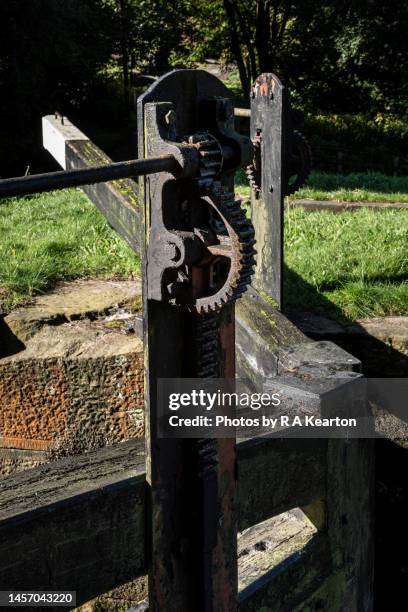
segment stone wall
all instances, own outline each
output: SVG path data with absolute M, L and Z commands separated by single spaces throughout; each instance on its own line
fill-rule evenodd
M 52 458 L 80 452 L 143 434 L 143 348 L 139 315 L 140 305 L 140 285 L 136 282 L 83 281 L 64 285 L 54 292 L 37 300 L 30 306 L 13 312 L 4 318 L 1 330 L 2 354 L 0 361 L 0 473 L 7 473 L 33 466 Z

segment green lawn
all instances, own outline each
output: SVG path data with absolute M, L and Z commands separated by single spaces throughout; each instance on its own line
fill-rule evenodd
M 335 317 L 354 319 L 365 317 L 408 314 L 408 215 L 406 210 L 385 209 L 379 212 L 364 208 L 354 212 L 335 213 L 327 212 L 307 212 L 301 209 L 289 208 L 285 216 L 285 261 L 286 265 L 285 296 L 287 304 L 313 310 L 323 311 Z
M 346 175 L 335 174 L 322 172 L 312 172 L 305 186 L 289 198 L 294 199 L 304 199 L 358 202 L 364 201 L 381 202 L 408 202 L 408 176 L 387 176 L 377 172 L 365 173 L 357 173 Z M 238 178 L 237 192 L 245 196 L 250 195 L 250 189 L 244 172 L 241 171 Z
M 25 301 L 35 294 L 46 290 L 61 280 L 95 276 L 128 277 L 139 270 L 138 260 L 129 247 L 115 233 L 107 224 L 102 216 L 81 191 L 74 189 L 4 201 L 0 201 L 0 307 L 7 309 Z
M 323 311 L 336 317 L 354 318 L 408 313 L 408 213 L 404 210 L 373 211 L 368 209 L 336 214 L 328 212 L 309 212 L 292 208 L 286 211 L 285 234 L 285 251 L 286 271 L 285 292 L 287 304 Z M 95 276 L 128 278 L 139 272 L 139 261 L 131 250 L 107 225 L 102 216 L 79 190 L 67 190 L 32 197 L 8 200 L 0 203 L 0 304 L 5 310 L 29 300 L 34 294 L 45 291 L 61 280 Z

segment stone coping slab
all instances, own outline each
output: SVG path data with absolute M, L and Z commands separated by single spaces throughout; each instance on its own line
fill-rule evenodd
M 285 203 L 285 206 L 290 207 L 301 207 L 309 211 L 316 211 L 327 210 L 333 212 L 353 211 L 363 208 L 368 208 L 376 210 L 387 209 L 408 209 L 408 203 L 398 202 L 369 202 L 365 201 L 359 202 L 348 202 L 342 201 L 322 200 L 297 199 L 293 200 L 290 200 Z
M 61 323 L 78 319 L 93 318 L 108 313 L 110 309 L 128 304 L 136 310 L 140 309 L 141 281 L 137 279 L 129 281 L 101 280 L 80 280 L 61 284 L 54 290 L 44 295 L 36 297 L 30 305 L 14 310 L 4 318 L 4 322 L 11 331 L 21 342 L 25 342 L 34 335 L 46 324 L 57 325 Z

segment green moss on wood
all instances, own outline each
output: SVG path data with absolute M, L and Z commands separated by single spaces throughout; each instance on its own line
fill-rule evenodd
M 277 310 L 279 310 L 278 304 L 274 298 L 265 292 L 263 291 L 259 291 L 259 294 L 262 298 L 265 301 L 273 308 Z

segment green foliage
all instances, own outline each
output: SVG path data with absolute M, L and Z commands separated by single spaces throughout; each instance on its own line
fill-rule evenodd
M 132 250 L 116 234 L 108 225 L 103 217 L 80 190 L 65 190 L 60 192 L 2 201 L 0 209 L 0 306 L 4 308 L 8 308 L 28 299 L 36 293 L 45 291 L 59 281 L 89 276 L 128 277 L 139 272 L 139 262 Z
M 183 11 L 183 2 L 167 2 L 163 0 L 103 0 L 103 3 L 109 7 L 117 17 L 119 25 L 118 37 L 116 41 L 117 51 L 121 56 L 125 53 L 129 69 L 134 69 L 158 75 L 168 70 L 170 63 L 170 56 L 178 46 L 183 30 L 186 26 Z
M 290 85 L 296 105 L 313 112 L 360 112 L 368 114 L 389 113 L 404 117 L 408 112 L 408 83 L 404 73 L 408 58 L 408 39 L 405 25 L 408 20 L 408 5 L 392 0 L 386 3 L 375 0 L 365 2 L 340 0 L 334 3 L 330 0 L 321 0 L 317 3 L 301 0 L 295 3 L 284 0 L 214 0 L 207 2 L 185 3 L 186 21 L 193 28 L 194 36 L 185 35 L 181 45 L 187 61 L 201 60 L 205 55 L 227 61 L 235 60 L 244 92 L 248 93 L 250 84 L 260 72 L 275 72 Z
M 324 170 L 336 170 L 338 162 L 338 152 L 343 152 L 342 160 L 343 172 L 364 171 L 369 169 L 378 170 L 390 174 L 395 172 L 408 173 L 407 159 L 408 155 L 408 123 L 402 119 L 388 113 L 377 113 L 372 118 L 362 114 L 318 114 L 308 113 L 305 118 L 304 131 L 308 138 L 312 148 L 315 167 Z
M 185 0 L 178 3 L 180 7 L 180 21 L 182 28 L 179 44 L 172 50 L 170 58 L 172 65 L 176 67 L 192 67 L 208 59 L 215 59 L 226 63 L 232 59 L 229 43 L 228 27 L 221 0 L 194 1 Z
M 97 128 L 129 131 L 132 80 L 136 73 L 162 74 L 172 67 L 193 67 L 210 59 L 237 66 L 227 80 L 237 97 L 248 96 L 249 86 L 259 73 L 274 71 L 290 86 L 295 106 L 307 112 L 306 130 L 315 148 L 316 168 L 334 170 L 330 151 L 345 150 L 344 171 L 377 169 L 393 173 L 394 158 L 407 156 L 408 82 L 404 75 L 408 60 L 408 41 L 405 24 L 408 20 L 408 5 L 395 0 L 345 1 L 319 0 L 319 2 L 278 0 L 41 0 L 9 0 L 0 3 L 0 19 L 3 25 L 0 41 L 0 82 L 1 92 L 0 125 L 0 175 L 23 174 L 29 165 L 32 172 L 42 170 L 49 159 L 41 150 L 40 117 L 56 110 L 68 115 L 93 137 Z
M 242 84 L 240 80 L 239 75 L 237 71 L 231 71 L 228 76 L 225 80 L 224 83 L 233 93 L 236 99 L 245 99 L 245 95 L 242 88 Z
M 380 113 L 393 113 L 403 117 L 408 111 L 407 81 L 404 72 L 408 56 L 408 48 L 405 24 L 408 18 L 408 6 L 395 0 L 384 3 L 377 0 L 366 2 L 340 0 L 335 3 L 325 0 L 314 5 L 316 12 L 312 15 L 306 10 L 299 10 L 294 25 L 292 42 L 282 53 L 283 76 L 289 81 L 298 104 L 313 113 L 317 111 L 344 113 L 363 113 L 370 116 Z
M 41 115 L 59 110 L 64 113 L 77 109 L 90 97 L 95 88 L 98 71 L 108 59 L 113 49 L 111 35 L 113 31 L 109 13 L 103 8 L 98 0 L 9 0 L 0 4 L 0 21 L 2 25 L 2 34 L 0 38 L 0 87 L 1 91 L 0 124 L 0 173 L 4 176 L 10 167 L 22 175 L 34 157 L 26 155 L 29 149 L 39 150 L 41 141 Z

